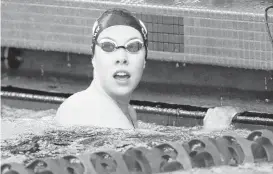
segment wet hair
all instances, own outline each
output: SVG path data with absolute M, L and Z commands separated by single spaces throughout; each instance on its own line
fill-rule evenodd
M 91 45 L 92 56 L 94 55 L 95 51 L 95 42 L 96 42 L 99 35 L 103 30 L 109 27 L 117 25 L 124 25 L 129 26 L 134 28 L 140 32 L 144 42 L 145 51 L 146 51 L 145 55 L 145 59 L 147 59 L 148 39 L 148 33 L 146 28 L 144 24 L 141 20 L 136 18 L 132 13 L 125 9 L 117 8 L 113 8 L 115 9 L 110 9 L 106 11 L 95 21 L 92 32 L 92 47 Z

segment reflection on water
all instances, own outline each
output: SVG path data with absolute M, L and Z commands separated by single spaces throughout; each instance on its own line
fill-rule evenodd
M 180 127 L 172 127 L 162 126 L 140 122 L 140 130 L 126 130 L 112 129 L 93 127 L 72 127 L 68 129 L 57 125 L 54 120 L 56 110 L 36 111 L 11 108 L 3 104 L 1 113 L 2 117 L 1 128 L 1 140 L 2 162 L 22 162 L 26 163 L 35 158 L 56 157 L 71 154 L 78 155 L 84 152 L 93 152 L 102 149 L 113 149 L 121 152 L 129 148 L 138 146 L 151 147 L 160 143 L 173 141 L 182 142 L 190 140 L 192 138 L 200 137 L 201 135 L 213 137 L 222 135 L 224 133 L 232 133 L 245 137 L 251 132 L 248 130 L 230 128 L 226 130 L 212 133 L 203 132 L 201 127 L 194 127 L 190 128 Z M 245 171 L 246 173 L 258 171 L 267 173 L 269 171 L 273 172 L 273 168 L 268 164 L 252 164 L 238 167 L 237 171 Z M 202 169 L 203 172 L 207 170 L 208 173 L 221 173 L 230 171 L 230 167 L 226 166 L 209 169 Z M 197 174 L 201 169 L 194 169 Z

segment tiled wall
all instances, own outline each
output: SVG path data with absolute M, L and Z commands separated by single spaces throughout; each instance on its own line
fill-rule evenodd
M 236 17 L 228 19 L 209 19 L 198 17 L 193 17 L 185 19 L 185 24 L 186 46 L 186 52 L 190 54 L 199 54 L 203 55 L 209 59 L 218 60 L 213 58 L 214 56 L 221 60 L 227 64 L 233 65 L 233 62 L 237 62 L 245 67 L 258 67 L 262 69 L 273 69 L 273 52 L 272 50 L 273 46 L 269 41 L 268 35 L 265 30 L 265 26 L 263 22 L 257 21 L 247 21 L 236 19 Z M 273 25 L 271 23 L 271 31 L 273 29 Z
M 158 51 L 171 52 L 183 53 L 184 51 L 184 18 L 182 17 L 170 16 L 154 15 L 140 14 L 136 14 L 136 16 L 142 20 L 145 24 L 147 28 L 148 32 L 148 39 L 149 41 L 148 46 L 150 50 Z
M 90 54 L 91 34 L 92 26 L 95 20 L 106 8 L 117 7 L 126 8 L 134 12 L 137 16 L 143 20 L 147 27 L 149 32 L 149 59 L 183 62 L 196 63 L 255 69 L 273 70 L 273 47 L 270 42 L 265 28 L 263 11 L 256 13 L 250 13 L 223 11 L 203 10 L 188 8 L 181 8 L 158 6 L 149 6 L 124 4 L 116 2 L 99 2 L 93 3 L 86 1 L 34 0 L 1 0 L 2 9 L 1 13 L 2 17 L 1 24 L 2 28 L 1 33 L 1 41 L 3 46 L 12 46 L 24 48 L 80 53 L 85 54 Z M 270 28 L 273 34 L 273 16 L 270 12 L 269 22 Z

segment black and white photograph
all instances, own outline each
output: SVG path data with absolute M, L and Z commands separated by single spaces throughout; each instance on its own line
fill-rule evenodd
M 1 134 L 1 174 L 273 174 L 273 0 L 1 0 Z

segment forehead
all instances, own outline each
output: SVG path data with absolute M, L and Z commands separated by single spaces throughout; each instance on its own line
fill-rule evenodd
M 120 25 L 115 25 L 117 26 L 112 26 L 107 28 L 101 32 L 98 38 L 98 40 L 100 40 L 104 38 L 110 38 L 116 41 L 120 41 L 121 42 L 123 41 L 127 41 L 132 38 L 140 38 L 138 39 L 142 40 L 142 37 L 139 31 L 132 27 L 128 26 Z

